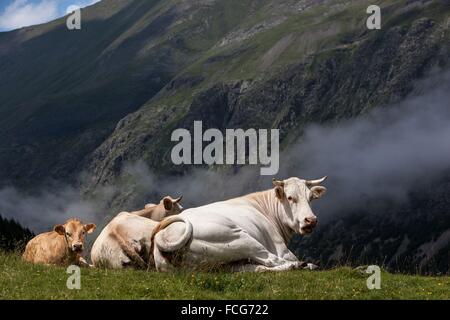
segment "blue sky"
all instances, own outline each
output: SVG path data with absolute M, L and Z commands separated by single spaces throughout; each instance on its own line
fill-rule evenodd
M 43 23 L 53 20 L 66 14 L 66 9 L 72 5 L 83 7 L 90 5 L 101 0 L 0 0 L 0 31 L 6 31 L 16 29 L 22 27 Z

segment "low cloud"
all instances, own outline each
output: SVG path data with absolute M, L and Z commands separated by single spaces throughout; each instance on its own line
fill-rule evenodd
M 97 223 L 107 217 L 108 205 L 114 194 L 114 188 L 107 187 L 100 189 L 95 199 L 87 199 L 82 196 L 78 189 L 67 186 L 63 186 L 58 184 L 47 188 L 35 194 L 28 194 L 11 187 L 8 187 L 0 190 L 0 215 L 9 219 L 13 219 L 37 233 L 48 231 L 56 224 L 64 223 L 68 219 L 74 217 L 79 218 L 84 222 L 92 222 Z

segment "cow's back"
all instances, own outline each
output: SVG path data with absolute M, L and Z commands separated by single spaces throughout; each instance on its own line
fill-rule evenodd
M 183 217 L 195 224 L 203 225 L 210 224 L 217 224 L 228 228 L 238 226 L 244 229 L 248 232 L 258 232 L 260 227 L 263 226 L 269 227 L 270 224 L 266 217 L 260 213 L 254 207 L 247 205 L 243 202 L 233 201 L 223 201 L 214 203 L 199 207 L 187 209 L 179 215 Z
M 196 239 L 206 239 L 219 241 L 230 233 L 230 230 L 243 230 L 253 238 L 256 239 L 265 246 L 271 246 L 272 242 L 280 243 L 284 243 L 283 239 L 278 233 L 271 222 L 256 208 L 241 198 L 237 198 L 231 200 L 223 201 L 185 210 L 179 215 L 185 218 L 193 224 L 193 234 Z
M 66 259 L 68 254 L 67 249 L 65 238 L 57 233 L 53 231 L 38 235 L 29 241 L 25 249 L 23 256 L 24 260 L 32 263 L 49 264 L 62 264 Z

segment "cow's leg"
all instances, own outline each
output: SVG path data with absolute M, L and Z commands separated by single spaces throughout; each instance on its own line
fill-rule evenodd
M 231 268 L 231 272 L 256 272 L 261 265 L 253 264 L 242 264 L 240 265 L 233 265 Z
M 293 263 L 295 262 L 288 261 L 271 253 L 264 248 L 265 249 L 261 249 L 257 252 L 254 252 L 250 257 L 251 260 L 255 262 L 259 265 L 261 265 L 265 267 L 275 267 L 287 264 L 288 263 Z
M 229 229 L 228 235 L 223 230 L 220 234 L 226 234 L 228 239 L 225 238 L 218 242 L 214 234 L 210 237 L 194 238 L 191 243 L 189 249 L 184 257 L 184 264 L 194 267 L 204 263 L 210 263 L 213 265 L 219 263 L 231 263 L 234 261 L 249 260 L 258 265 L 262 265 L 270 267 L 281 265 L 287 261 L 282 257 L 280 257 L 275 253 L 271 252 L 264 247 L 260 242 L 252 237 L 246 232 L 239 228 Z
M 273 272 L 280 271 L 286 271 L 300 269 L 310 269 L 308 264 L 304 262 L 286 262 L 285 264 L 277 266 L 271 267 L 263 266 L 265 265 L 251 264 L 234 265 L 230 268 L 232 272 L 262 272 L 275 271 Z
M 278 253 L 274 254 L 270 252 L 256 240 L 244 233 L 242 236 L 246 245 L 247 251 L 249 254 L 248 258 L 257 264 L 252 264 L 236 265 L 232 266 L 232 271 L 247 271 L 254 272 L 277 271 L 285 271 L 299 269 L 303 269 L 314 270 L 318 268 L 317 266 L 311 263 L 307 263 L 299 260 L 287 247 L 278 247 Z
M 231 269 L 232 272 L 258 272 L 279 271 L 286 271 L 291 270 L 298 269 L 298 267 L 294 266 L 294 263 L 286 263 L 286 264 L 278 266 L 272 267 L 268 267 L 263 265 L 253 264 L 246 264 L 233 266 Z
M 293 270 L 302 269 L 308 265 L 304 262 L 296 261 L 298 262 L 293 262 L 289 261 L 282 265 L 277 266 L 273 267 L 262 266 L 262 265 L 257 267 L 255 271 L 258 272 L 275 271 L 286 271 Z
M 125 254 L 137 267 L 142 268 L 146 268 L 147 264 L 138 253 L 137 251 L 141 250 L 141 249 L 135 241 L 132 245 L 127 240 L 123 239 L 121 235 L 116 232 L 114 232 L 110 235 L 117 241 L 121 249 Z
M 93 265 L 91 265 L 81 256 L 77 256 L 76 261 L 76 265 L 77 265 L 81 267 L 93 267 Z
M 266 271 L 264 268 L 270 269 L 275 268 L 281 271 L 288 265 L 291 265 L 291 268 L 296 268 L 299 262 L 295 255 L 292 254 L 287 247 L 283 251 L 283 248 L 277 248 L 279 252 L 274 253 L 269 250 L 257 240 L 250 236 L 245 231 L 240 231 L 238 236 L 233 241 L 229 242 L 226 251 L 233 250 L 237 251 L 231 256 L 238 257 L 243 260 L 249 260 L 254 263 L 244 264 L 232 265 L 230 270 L 235 272 L 246 271 L 252 272 L 259 271 Z M 209 253 L 213 253 L 210 250 Z
M 300 264 L 300 262 L 294 254 L 286 247 L 278 247 L 276 254 L 269 251 L 260 243 L 255 239 L 252 238 L 247 235 L 247 241 L 251 241 L 251 245 L 248 249 L 249 258 L 254 262 L 264 267 L 270 268 L 274 268 L 278 267 L 281 271 L 283 266 L 292 265 L 291 269 Z
M 251 258 L 256 262 L 257 262 L 261 263 L 255 271 L 259 272 L 270 271 L 283 271 L 301 269 L 314 270 L 318 269 L 318 266 L 311 263 L 307 263 L 303 261 L 299 261 L 294 255 L 295 260 L 291 258 L 287 260 L 284 260 L 283 264 L 277 265 L 271 265 L 269 262 L 268 264 L 266 259 Z
M 285 271 L 302 269 L 307 270 L 314 270 L 318 269 L 318 266 L 311 263 L 307 263 L 302 261 L 297 261 L 299 262 L 288 262 L 283 265 L 272 267 L 268 267 L 260 265 L 256 267 L 257 268 L 253 271 L 259 272 L 274 271 Z
M 297 257 L 286 247 L 283 256 L 283 258 L 288 261 L 295 262 L 299 261 Z M 312 263 L 308 263 L 301 261 L 302 265 L 301 267 L 302 269 L 315 270 L 319 268 L 318 266 Z

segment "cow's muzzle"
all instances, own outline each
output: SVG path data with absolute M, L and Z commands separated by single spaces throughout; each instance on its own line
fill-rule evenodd
M 74 244 L 72 247 L 72 249 L 73 251 L 78 253 L 82 251 L 83 251 L 83 244 Z
M 301 233 L 304 234 L 309 234 L 313 231 L 317 224 L 317 218 L 313 217 L 310 218 L 306 218 L 305 217 L 303 226 L 301 228 Z

